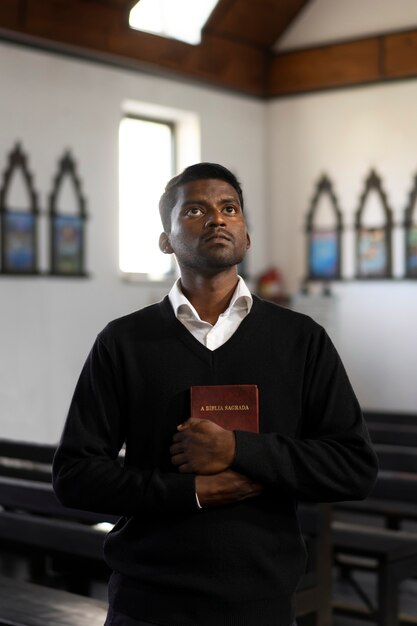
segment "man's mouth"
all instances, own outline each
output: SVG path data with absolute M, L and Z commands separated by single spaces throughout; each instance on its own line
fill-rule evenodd
M 233 239 L 228 235 L 227 234 L 220 232 L 216 232 L 218 233 L 213 233 L 203 238 L 204 243 L 205 242 L 210 241 L 229 241 L 229 242 Z

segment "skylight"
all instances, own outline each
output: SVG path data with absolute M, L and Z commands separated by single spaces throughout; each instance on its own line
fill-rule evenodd
M 218 2 L 218 0 L 141 0 L 130 10 L 129 23 L 130 27 L 139 30 L 180 40 L 190 44 L 198 45 L 201 41 L 201 31 L 209 16 Z

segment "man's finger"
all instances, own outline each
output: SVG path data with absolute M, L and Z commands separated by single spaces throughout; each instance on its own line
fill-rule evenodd
M 178 467 L 180 473 L 194 473 L 195 470 L 194 469 L 189 463 L 184 463 Z
M 181 443 L 175 443 L 170 446 L 170 452 L 171 456 L 184 452 L 184 449 Z
M 184 454 L 177 454 L 171 457 L 171 461 L 174 465 L 179 466 L 180 466 L 188 461 L 187 460 Z
M 177 428 L 180 431 L 185 430 L 200 422 L 204 421 L 206 421 L 199 418 L 197 418 L 191 417 L 181 424 L 178 425 Z

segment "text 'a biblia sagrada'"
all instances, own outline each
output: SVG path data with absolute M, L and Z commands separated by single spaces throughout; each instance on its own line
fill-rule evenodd
M 249 406 L 247 405 L 207 405 L 205 406 L 201 406 L 200 412 L 222 411 L 249 411 Z

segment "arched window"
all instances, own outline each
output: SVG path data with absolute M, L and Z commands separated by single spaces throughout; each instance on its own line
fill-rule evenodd
M 85 276 L 85 223 L 87 218 L 86 203 L 81 191 L 81 184 L 76 172 L 76 164 L 70 153 L 66 152 L 59 162 L 59 168 L 53 182 L 53 187 L 49 199 L 50 237 L 50 273 L 54 275 L 67 276 Z
M 339 279 L 341 274 L 341 249 L 342 215 L 330 180 L 327 176 L 323 175 L 318 182 L 308 214 L 306 223 L 308 268 L 307 275 L 307 280 L 320 280 L 325 281 Z
M 404 226 L 405 246 L 405 274 L 406 278 L 417 278 L 417 212 L 416 208 L 417 194 L 417 174 L 414 179 L 414 184 L 409 199 L 409 203 L 405 210 Z
M 37 218 L 39 211 L 37 196 L 34 189 L 32 178 L 27 165 L 27 158 L 20 145 L 17 144 L 9 155 L 8 163 L 4 172 L 0 192 L 1 249 L 1 273 L 6 274 L 21 275 L 34 274 L 38 273 L 37 248 Z
M 360 198 L 359 206 L 356 212 L 355 226 L 356 232 L 356 277 L 373 279 L 382 278 L 388 278 L 392 276 L 392 252 L 391 248 L 392 226 L 392 212 L 388 204 L 387 198 L 382 186 L 381 179 L 373 169 L 366 180 L 364 190 Z

